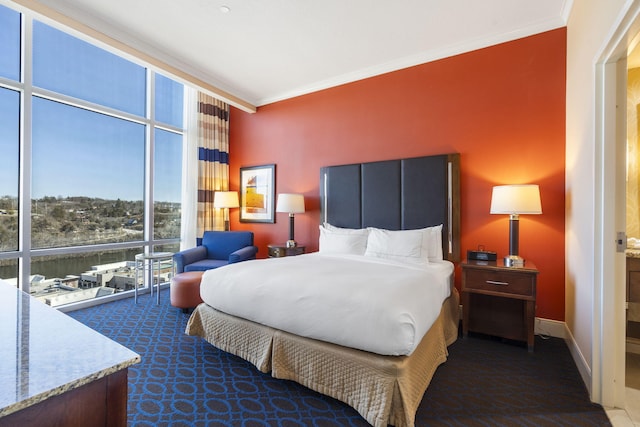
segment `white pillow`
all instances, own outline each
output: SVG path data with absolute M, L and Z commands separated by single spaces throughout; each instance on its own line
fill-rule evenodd
M 427 255 L 423 250 L 424 233 L 420 230 L 404 230 L 394 231 L 375 228 L 369 228 L 369 233 L 365 255 L 368 256 L 418 264 L 424 264 L 428 263 L 428 259 Z
M 368 233 L 368 229 L 352 229 L 340 228 L 327 224 L 319 226 L 320 233 L 319 244 L 319 253 L 345 254 L 364 255 L 366 249 Z
M 429 262 L 443 261 L 442 236 L 442 230 L 443 226 L 441 223 L 440 225 L 421 229 L 419 231 L 423 232 L 423 242 L 422 246 L 423 250 L 427 255 Z
M 333 231 L 346 232 L 344 233 L 355 232 L 362 232 L 362 230 L 366 231 L 367 235 L 368 234 L 368 230 L 367 229 L 360 229 L 346 228 L 335 226 L 329 223 L 325 222 L 321 227 L 323 226 L 328 230 Z

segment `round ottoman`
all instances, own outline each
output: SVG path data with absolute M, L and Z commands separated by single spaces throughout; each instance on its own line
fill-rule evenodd
M 180 308 L 185 312 L 203 302 L 200 296 L 200 285 L 203 272 L 201 271 L 194 272 L 185 272 L 177 274 L 171 279 L 170 290 L 170 302 L 172 306 Z

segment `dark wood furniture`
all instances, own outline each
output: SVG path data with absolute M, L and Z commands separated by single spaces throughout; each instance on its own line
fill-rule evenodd
M 289 248 L 284 245 L 272 244 L 268 244 L 268 255 L 270 258 L 290 256 L 294 256 L 304 254 L 306 250 L 305 246 L 297 246 Z
M 534 350 L 534 329 L 537 279 L 538 271 L 533 263 L 527 261 L 524 267 L 520 268 L 503 266 L 500 262 L 472 261 L 462 261 L 463 337 L 467 336 L 469 331 L 487 334 L 513 340 L 526 341 L 529 352 Z
M 626 324 L 626 336 L 629 338 L 640 339 L 640 322 L 636 321 L 636 317 L 632 316 L 630 321 L 629 312 L 636 309 L 636 307 L 640 306 L 640 258 L 637 257 L 637 253 L 635 250 L 627 254 L 626 263 L 626 301 L 628 305 Z
M 0 427 L 23 426 L 36 426 L 49 425 L 54 426 L 77 427 L 93 426 L 98 427 L 127 427 L 127 368 L 112 374 L 61 394 L 55 395 L 33 405 L 0 418 Z

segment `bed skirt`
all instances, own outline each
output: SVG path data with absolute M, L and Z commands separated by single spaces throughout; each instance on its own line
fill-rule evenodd
M 291 334 L 220 312 L 203 303 L 196 308 L 189 320 L 186 330 L 187 334 L 201 337 L 216 347 L 247 360 L 263 373 L 271 372 L 273 377 L 292 380 L 320 393 L 330 396 L 353 407 L 371 424 L 376 427 L 391 425 L 399 427 L 414 427 L 416 410 L 437 367 L 445 361 L 448 354 L 447 347 L 455 341 L 458 335 L 459 305 L 459 294 L 454 288 L 451 296 L 444 302 L 439 316 L 411 356 L 383 356 Z

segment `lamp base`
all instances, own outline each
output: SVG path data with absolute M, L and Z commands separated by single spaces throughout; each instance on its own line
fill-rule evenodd
M 524 267 L 525 260 L 519 256 L 517 255 L 509 255 L 504 257 L 504 265 L 508 267 Z
M 289 248 L 293 248 L 297 246 L 297 242 L 296 242 L 293 240 L 288 240 L 286 243 L 286 247 Z

